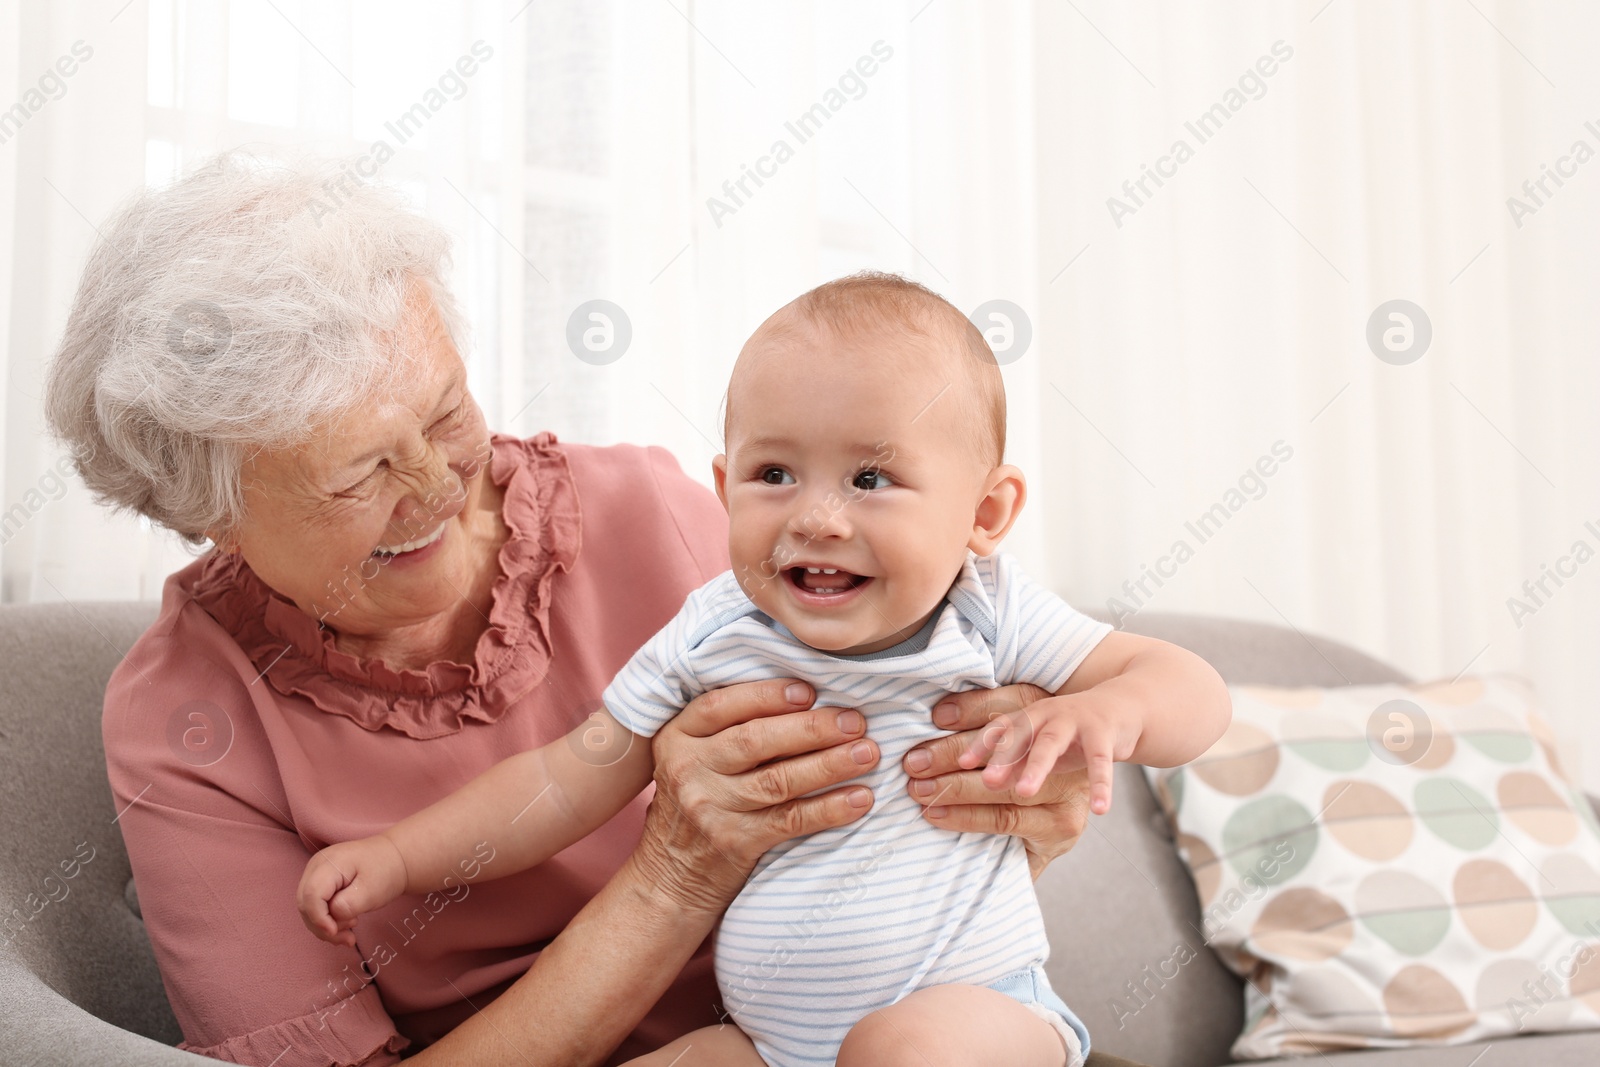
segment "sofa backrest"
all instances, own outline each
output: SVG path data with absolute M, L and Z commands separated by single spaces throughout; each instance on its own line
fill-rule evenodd
M 1057 992 L 1087 1024 L 1094 1049 L 1165 1067 L 1210 1067 L 1231 1062 L 1229 1050 L 1243 1023 L 1243 985 L 1204 944 L 1195 889 L 1175 850 L 1166 823 L 1140 769 L 1118 765 L 1111 813 L 1095 818 L 1074 850 L 1048 868 L 1036 884 L 1053 948 L 1047 969 Z M 1334 686 L 1406 681 L 1395 669 L 1343 645 L 1275 626 L 1198 616 L 1141 614 L 1126 620 L 1123 629 L 1187 647 L 1209 661 L 1229 684 Z
M 70 1001 L 111 1024 L 171 1045 L 182 1037 L 165 995 L 146 934 L 126 895 L 131 875 L 105 770 L 100 724 L 104 686 L 123 653 L 156 616 L 151 603 L 81 603 L 0 607 L 0 775 L 0 963 L 18 963 Z
M 105 773 L 100 723 L 104 686 L 123 652 L 155 617 L 155 605 L 145 602 L 0 606 L 0 820 L 0 969 L 21 965 L 67 999 L 113 1025 L 170 1045 L 181 1038 L 132 897 L 130 871 Z M 1045 872 L 1038 885 L 1054 948 L 1049 970 L 1057 990 L 1089 1024 L 1097 1048 L 1155 1065 L 1222 1064 L 1241 1023 L 1241 986 L 1200 941 L 1195 895 L 1140 772 L 1119 766 L 1113 812 L 1094 821 L 1076 849 Z M 1346 647 L 1271 626 L 1196 617 L 1140 615 L 1125 627 L 1194 649 L 1233 683 L 1334 685 L 1403 680 L 1397 672 Z

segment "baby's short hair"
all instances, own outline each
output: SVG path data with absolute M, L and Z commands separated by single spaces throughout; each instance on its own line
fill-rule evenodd
M 975 325 L 946 299 L 924 285 L 896 274 L 869 270 L 834 279 L 805 293 L 763 323 L 745 345 L 774 339 L 792 329 L 791 311 L 814 325 L 840 335 L 911 329 L 936 342 L 951 368 L 951 390 L 972 430 L 972 445 L 993 467 L 1003 462 L 1006 433 L 1006 412 L 1004 384 L 995 355 Z

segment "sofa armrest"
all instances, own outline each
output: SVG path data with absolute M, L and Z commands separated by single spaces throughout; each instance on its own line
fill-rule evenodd
M 32 1064 L 42 1067 L 74 1067 L 83 1063 L 116 1064 L 120 1067 L 205 1067 L 217 1061 L 174 1048 L 118 1028 L 86 1012 L 51 989 L 13 957 L 0 955 L 0 1048 L 5 1050 L 7 1061 Z

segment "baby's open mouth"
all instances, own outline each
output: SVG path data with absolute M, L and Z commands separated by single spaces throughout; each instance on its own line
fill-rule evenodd
M 833 568 L 796 566 L 787 569 L 786 573 L 790 582 L 798 588 L 812 594 L 825 595 L 834 595 L 846 593 L 868 582 L 872 578 Z

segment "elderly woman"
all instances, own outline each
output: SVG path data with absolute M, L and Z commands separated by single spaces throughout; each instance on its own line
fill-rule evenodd
M 309 855 L 330 843 L 375 833 L 459 787 L 507 755 L 564 736 L 591 713 L 611 676 L 699 585 L 728 567 L 724 514 L 661 448 L 585 446 L 491 434 L 467 386 L 462 316 L 444 283 L 449 238 L 384 188 L 351 184 L 334 165 L 272 166 L 225 156 L 168 189 L 144 193 L 107 224 L 89 260 L 47 387 L 50 425 L 76 452 L 80 476 L 102 498 L 209 548 L 166 582 L 159 618 L 129 652 L 107 686 L 103 727 L 108 769 L 148 931 L 188 1049 L 232 1062 L 287 1067 L 394 1063 L 405 1049 L 417 1063 L 590 1064 L 641 1054 L 718 1018 L 707 937 L 759 857 L 776 842 L 854 821 L 872 804 L 867 789 L 846 784 L 879 759 L 857 710 L 811 707 L 811 690 L 781 678 L 699 698 L 655 738 L 656 784 L 609 823 L 537 869 L 495 880 L 493 841 L 463 853 L 453 882 L 363 918 L 353 949 L 322 943 L 301 927 L 293 893 Z M 1081 832 L 1081 779 L 1061 775 L 1032 800 L 984 790 L 977 771 L 956 770 L 959 733 L 908 754 L 909 787 L 937 826 L 1021 835 L 1038 871 Z M 1041 693 L 1022 688 L 959 698 L 945 728 L 975 729 L 987 700 L 1030 701 Z M 312 213 L 332 181 L 341 183 L 337 211 Z

